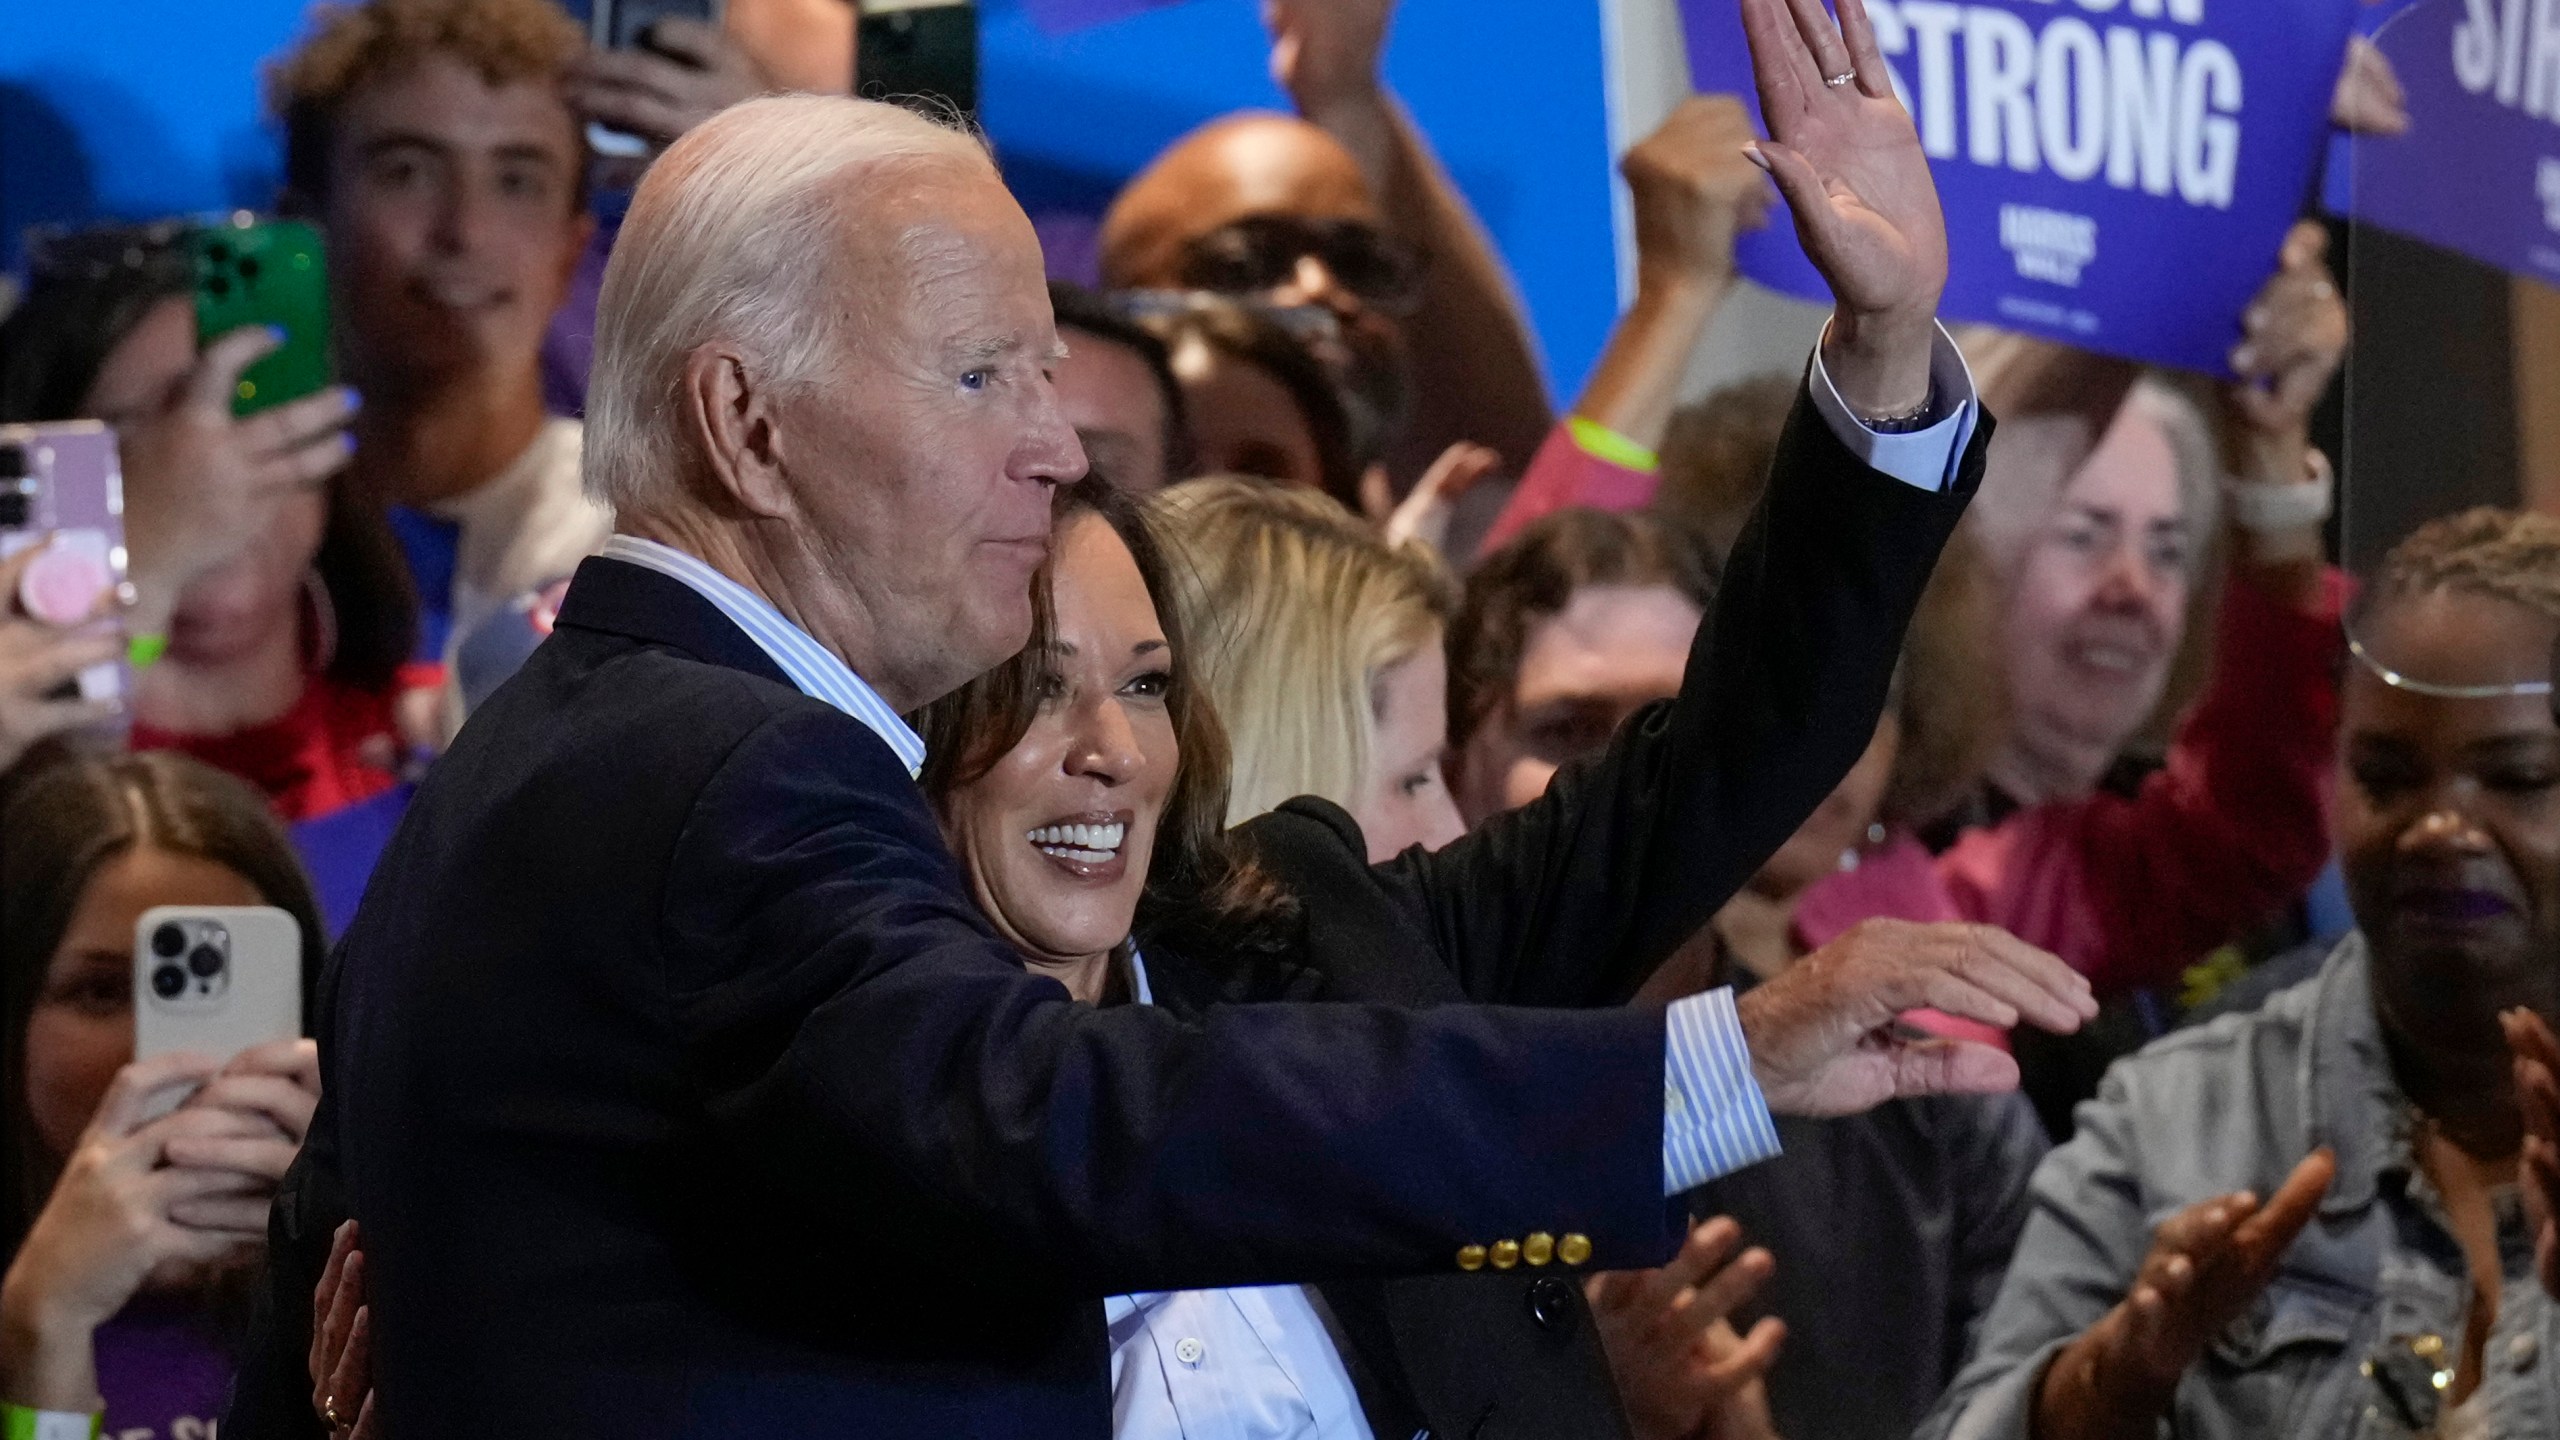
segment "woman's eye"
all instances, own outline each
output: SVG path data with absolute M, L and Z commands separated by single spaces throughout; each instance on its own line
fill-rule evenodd
M 103 1017 L 121 1014 L 131 1007 L 132 993 L 130 977 L 89 973 L 48 990 L 47 1000 L 87 1016 Z
M 2385 799 L 2403 792 L 2416 784 L 2416 778 L 2406 767 L 2386 765 L 2356 765 L 2350 772 L 2357 786 L 2368 796 L 2377 799 Z
M 1162 698 L 1170 692 L 1170 673 L 1159 671 L 1139 676 L 1131 680 L 1124 689 L 1130 695 L 1147 698 Z
M 2509 794 L 2533 794 L 2560 786 L 2560 774 L 2547 769 L 2522 768 L 2493 771 L 2482 777 L 2490 789 Z
M 1061 701 L 1067 696 L 1068 688 L 1063 677 L 1055 672 L 1040 674 L 1034 681 L 1032 687 L 1034 698 L 1043 705 Z
M 1399 792 L 1408 797 L 1418 796 L 1432 787 L 1438 780 L 1438 772 L 1434 770 L 1423 770 L 1409 775 L 1399 782 Z

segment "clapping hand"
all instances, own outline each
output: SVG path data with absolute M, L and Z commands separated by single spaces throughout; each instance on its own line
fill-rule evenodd
M 1948 274 L 1948 240 L 1935 186 L 1914 125 L 1900 103 L 1862 0 L 1839 0 L 1836 25 L 1818 0 L 1740 0 L 1769 138 L 1752 149 L 1789 203 L 1803 248 L 1831 287 L 1838 306 L 1825 345 L 1825 362 L 1844 401 L 1864 415 L 1879 417 L 1907 412 L 1928 401 L 1931 329 Z
M 1393 0 L 1265 0 L 1264 19 L 1273 39 L 1270 63 L 1273 79 L 1291 96 L 1301 115 L 1314 120 L 1336 106 L 1378 104 L 1383 93 L 1379 64 L 1394 6 Z
M 2069 1345 L 2049 1368 L 2037 1402 L 2036 1433 L 2044 1435 L 2152 1435 L 2158 1417 L 2165 1414 L 2183 1374 L 2200 1359 L 2213 1337 L 2250 1308 L 2272 1279 L 2283 1255 L 2312 1219 L 2336 1174 L 2335 1157 L 2325 1148 L 2302 1160 L 2278 1191 L 2262 1204 L 2253 1193 L 2241 1192 L 2192 1204 L 2162 1223 L 2125 1299 Z
M 1765 1317 L 1744 1336 L 1733 1329 L 1730 1314 L 1751 1300 L 1773 1273 L 1774 1261 L 1763 1248 L 1741 1249 L 1742 1229 L 1728 1217 L 1697 1223 L 1680 1251 L 1665 1267 L 1641 1272 L 1612 1272 L 1591 1276 L 1584 1288 L 1637 1440 L 1764 1440 L 1772 1434 L 1764 1383 L 1785 1338 L 1783 1321 Z
M 2535 1245 L 2536 1271 L 2547 1294 L 2560 1300 L 2560 1041 L 2538 1013 L 2520 1008 L 2502 1015 L 2501 1022 L 2513 1058 L 2514 1080 L 2525 1131 L 2519 1163 L 2519 1175 Z
M 2055 957 L 1990 926 L 1913 923 L 1879 919 L 1865 921 L 1740 998 L 1736 1008 L 1767 1105 L 1777 1112 L 1820 1117 L 1860 1113 L 1893 1098 L 1945 1093 L 1990 1093 L 2015 1089 L 2019 1078 L 2015 1058 L 1994 1046 L 1907 1033 L 1897 1021 L 1904 1011 L 1927 1008 L 2007 1029 L 2021 1022 L 2067 1034 L 2096 1015 L 2098 1007 L 2087 980 Z
M 2302 452 L 2308 444 L 2311 415 L 2343 361 L 2349 338 L 2350 318 L 2327 265 L 2328 235 L 2319 223 L 2306 221 L 2295 224 L 2282 247 L 2278 268 L 2254 298 L 2243 317 L 2244 336 L 2228 357 L 2238 379 L 2227 390 L 2228 401 L 2254 441 L 2270 446 L 2268 459 L 2283 482 L 2300 481 Z

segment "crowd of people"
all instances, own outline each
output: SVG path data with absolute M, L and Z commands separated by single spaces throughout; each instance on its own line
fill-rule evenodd
M 1637 253 L 1632 298 L 1579 396 L 1553 406 L 1499 252 L 1380 73 L 1393 0 L 1273 0 L 1271 65 L 1297 113 L 1222 116 L 1168 145 L 1103 217 L 1099 288 L 1051 276 L 983 141 L 949 119 L 852 98 L 853 9 L 841 0 L 743 0 L 605 52 L 549 0 L 351 0 L 267 70 L 289 214 L 324 236 L 337 384 L 243 416 L 232 398 L 278 333 L 199 333 L 189 228 L 174 221 L 40 233 L 0 333 L 0 422 L 105 421 L 122 463 L 127 585 L 69 625 L 21 598 L 46 543 L 0 558 L 0 1081 L 9 1091 L 0 1404 L 17 1436 L 965 1434 L 1675 1440 L 2560 1435 L 2560 676 L 2560 520 L 2478 509 L 2415 529 L 2360 588 L 2330 562 L 2335 473 L 2312 428 L 2352 343 L 2322 224 L 2297 225 L 2233 333 L 2227 381 L 1936 321 L 1949 258 L 1929 172 L 1859 1 L 1744 0 L 1767 135 L 1736 96 L 1693 96 L 1625 155 Z M 255 906 L 294 918 L 307 1032 L 221 1056 L 137 1051 L 134 929 L 155 906 Z M 1779 195 L 1837 303 L 1806 366 L 1682 402 L 1686 368 Z M 2340 122 L 2387 129 L 2392 91 L 2364 46 L 2341 79 Z M 590 155 L 591 125 L 640 137 L 637 160 Z M 115 698 L 65 685 L 121 664 Z

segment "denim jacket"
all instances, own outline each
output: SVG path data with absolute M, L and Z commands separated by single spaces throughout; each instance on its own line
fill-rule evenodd
M 2467 1267 L 2409 1145 L 2413 1112 L 2394 1084 L 2372 1008 L 2365 945 L 2351 935 L 2313 979 L 2273 997 L 2262 1009 L 2168 1036 L 2111 1069 L 2097 1097 L 2079 1110 L 2077 1136 L 2041 1164 L 2031 1185 L 2032 1214 L 1974 1353 L 1918 1434 L 1921 1440 L 2025 1440 L 2044 1371 L 2061 1348 L 2122 1300 L 2160 1222 L 2188 1204 L 2242 1189 L 2271 1194 L 2300 1159 L 2323 1144 L 2337 1153 L 2336 1183 L 2255 1307 L 2221 1334 L 2183 1380 L 2162 1433 L 2190 1440 L 2375 1440 L 2420 1434 L 2475 1439 L 2560 1436 L 2560 1320 L 2533 1275 L 2530 1240 L 2513 1190 L 2498 1193 L 2498 1232 L 2504 1281 L 2480 1386 L 2457 1417 L 2439 1413 L 2427 1355 L 2455 1365 L 2471 1290 Z

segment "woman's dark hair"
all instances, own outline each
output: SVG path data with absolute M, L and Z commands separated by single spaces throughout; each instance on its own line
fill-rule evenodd
M 165 224 L 77 232 L 50 238 L 35 255 L 26 293 L 0 328 L 0 424 L 84 419 L 85 402 L 107 360 L 159 304 L 193 295 L 193 268 L 182 226 Z M 359 689 L 385 691 L 416 645 L 418 601 L 401 552 L 380 507 L 340 482 L 327 486 L 327 518 L 314 566 L 329 602 L 332 639 L 326 671 L 331 680 Z
M 1137 311 L 1143 323 L 1161 338 L 1169 354 L 1178 361 L 1186 344 L 1197 343 L 1266 372 L 1289 393 L 1307 427 L 1317 455 L 1319 488 L 1356 515 L 1361 513 L 1360 481 L 1367 461 L 1376 458 L 1359 452 L 1344 394 L 1332 372 L 1309 345 L 1283 321 L 1284 312 L 1201 291 L 1156 298 L 1157 302 Z
M 307 1016 L 326 947 L 315 896 L 280 825 L 259 793 L 229 775 L 171 751 L 97 756 L 57 745 L 19 765 L 0 798 L 0 994 L 6 995 L 0 1049 L 8 1096 L 0 1143 L 8 1169 L 0 1196 L 0 1240 L 13 1255 L 53 1184 L 56 1158 L 42 1152 L 28 1101 L 26 1038 L 46 972 L 87 886 L 105 864 L 141 845 L 209 861 L 237 872 L 269 903 L 290 912 L 301 926 L 304 1009 Z
M 1160 822 L 1137 925 L 1141 943 L 1165 942 L 1177 948 L 1230 948 L 1262 942 L 1293 907 L 1288 895 L 1224 831 L 1230 759 L 1225 731 L 1203 685 L 1173 606 L 1170 564 L 1134 498 L 1090 476 L 1058 490 L 1053 525 L 1061 533 L 1073 518 L 1090 514 L 1106 523 L 1129 549 L 1154 604 L 1172 655 L 1167 702 L 1180 752 L 1179 768 Z M 927 758 L 918 781 L 939 811 L 961 790 L 983 777 L 1027 735 L 1036 715 L 1056 634 L 1051 560 L 1034 582 L 1034 626 L 1029 644 L 1012 658 L 909 718 L 926 743 Z

